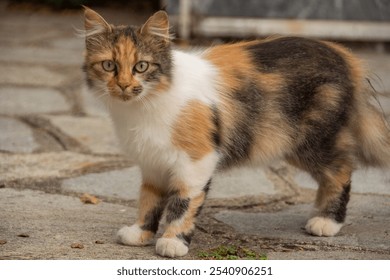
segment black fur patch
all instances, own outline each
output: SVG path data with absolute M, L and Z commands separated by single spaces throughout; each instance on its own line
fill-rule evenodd
M 138 40 L 135 32 L 133 27 L 127 27 L 123 30 L 123 34 L 127 37 L 131 38 L 135 45 L 136 45 L 138 44 Z
M 212 183 L 212 179 L 210 178 L 204 187 L 203 190 L 205 193 L 207 195 L 210 189 L 211 183 Z
M 188 247 L 190 245 L 192 238 L 194 234 L 193 230 L 191 233 L 187 234 L 182 233 L 177 235 L 176 237 L 181 240 L 182 240 L 184 244 Z
M 117 27 L 113 29 L 113 32 L 110 37 L 110 38 L 114 45 L 115 44 L 118 42 L 121 37 L 125 37 L 130 38 L 135 45 L 139 44 L 138 43 L 138 39 L 134 28 L 135 27 L 129 26 L 125 27 Z
M 203 189 L 203 191 L 205 194 L 206 197 L 209 191 L 212 180 L 211 177 L 206 184 Z M 196 213 L 195 216 L 195 217 L 199 216 L 203 208 L 203 204 L 204 206 L 203 202 L 202 205 L 198 208 Z
M 286 83 L 285 91 L 280 98 L 281 108 L 285 114 L 289 121 L 298 122 L 301 118 L 303 113 L 312 108 L 313 104 L 313 99 L 319 86 L 326 84 L 331 84 L 339 88 L 341 93 L 349 95 L 352 91 L 352 84 L 347 65 L 343 57 L 330 47 L 325 44 L 318 41 L 303 38 L 293 37 L 284 37 L 266 42 L 260 42 L 247 48 L 253 59 L 259 72 L 268 73 L 278 73 L 283 75 Z
M 149 212 L 145 217 L 145 223 L 141 227 L 142 230 L 149 231 L 156 233 L 158 229 L 159 224 L 164 208 L 162 205 L 158 205 Z
M 245 113 L 242 118 L 237 120 L 235 125 L 229 133 L 230 139 L 226 140 L 222 150 L 223 156 L 220 165 L 221 169 L 241 163 L 248 159 L 251 151 L 254 138 L 254 131 L 253 127 L 258 120 L 261 114 L 263 97 L 259 89 L 251 81 L 245 82 L 244 78 L 244 87 L 236 91 L 231 93 L 232 97 L 237 101 L 237 105 L 241 107 L 240 110 Z
M 329 210 L 328 208 L 325 213 L 326 215 L 332 218 L 339 223 L 343 223 L 345 220 L 347 208 L 347 205 L 349 201 L 350 195 L 351 183 L 349 183 L 343 187 L 343 190 L 340 195 L 339 199 L 329 206 Z
M 247 48 L 259 72 L 283 74 L 285 85 L 279 94 L 278 102 L 286 121 L 294 127 L 298 137 L 302 140 L 295 149 L 294 153 L 299 159 L 300 163 L 312 171 L 316 170 L 320 172 L 321 167 L 330 165 L 338 153 L 334 149 L 336 136 L 342 127 L 346 125 L 349 119 L 349 112 L 352 106 L 352 98 L 353 86 L 348 67 L 343 57 L 331 47 L 319 41 L 295 37 L 283 37 L 252 45 Z M 318 104 L 318 96 L 321 101 L 322 85 L 328 85 L 339 97 L 337 106 L 326 106 L 326 99 L 324 104 Z M 316 118 L 307 118 L 308 113 L 315 114 Z
M 188 209 L 190 200 L 189 198 L 183 199 L 176 195 L 172 195 L 169 199 L 167 206 L 167 215 L 166 217 L 167 223 L 171 223 L 173 221 L 181 218 Z
M 212 108 L 213 118 L 213 123 L 215 128 L 212 133 L 212 138 L 215 146 L 218 147 L 220 146 L 221 140 L 221 128 L 219 111 L 216 105 L 212 105 L 211 110 Z

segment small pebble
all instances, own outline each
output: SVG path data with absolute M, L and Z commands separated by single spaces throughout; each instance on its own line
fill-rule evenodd
M 22 233 L 17 236 L 20 237 L 26 238 L 30 237 L 29 234 L 25 233 Z
M 72 245 L 71 243 L 71 248 L 78 249 L 83 249 L 84 247 L 84 245 L 80 243 L 73 243 Z
M 95 244 L 105 244 L 105 242 L 101 240 L 97 240 L 96 239 Z
M 92 195 L 85 193 L 80 197 L 81 202 L 83 202 L 85 204 L 98 204 L 100 201 L 101 200 L 96 197 Z

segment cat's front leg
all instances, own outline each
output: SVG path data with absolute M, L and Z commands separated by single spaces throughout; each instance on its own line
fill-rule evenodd
M 141 187 L 139 203 L 139 210 L 137 222 L 133 225 L 129 227 L 127 226 L 119 230 L 117 234 L 118 242 L 126 245 L 139 246 L 143 246 L 151 244 L 154 236 L 158 229 L 159 224 L 165 205 L 163 192 L 156 186 L 152 184 L 144 182 Z
M 170 193 L 167 200 L 166 213 L 166 227 L 164 233 L 161 238 L 158 239 L 156 245 L 156 253 L 162 256 L 173 257 L 180 257 L 185 255 L 188 253 L 189 247 L 195 228 L 195 219 L 199 214 L 210 186 L 211 180 L 209 180 L 201 189 L 189 189 L 185 186 L 178 188 Z

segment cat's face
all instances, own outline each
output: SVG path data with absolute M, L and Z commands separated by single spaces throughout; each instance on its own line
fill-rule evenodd
M 160 92 L 166 90 L 169 86 L 171 75 L 171 57 L 169 35 L 169 27 L 168 18 L 165 12 L 160 11 L 153 15 L 142 27 L 124 26 L 117 26 L 109 25 L 99 14 L 86 7 L 85 12 L 86 46 L 86 54 L 84 68 L 87 75 L 87 83 L 98 96 L 108 96 L 125 102 L 141 100 L 146 97 Z

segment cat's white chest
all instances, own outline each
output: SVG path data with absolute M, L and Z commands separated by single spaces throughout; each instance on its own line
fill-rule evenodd
M 167 169 L 175 163 L 177 156 L 176 151 L 172 145 L 171 140 L 171 133 L 170 129 L 172 120 L 172 112 L 167 115 L 160 111 L 148 111 L 128 106 L 118 104 L 112 108 L 111 114 L 119 142 L 124 153 L 130 160 L 142 167 L 147 167 L 150 169 L 162 170 Z

